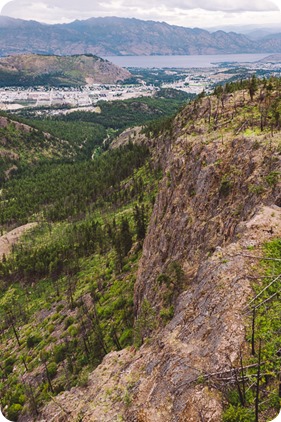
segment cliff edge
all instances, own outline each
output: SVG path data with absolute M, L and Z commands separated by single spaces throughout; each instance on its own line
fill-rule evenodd
M 43 411 L 38 421 L 78 421 L 179 422 L 222 421 L 225 386 L 235 367 L 240 367 L 241 349 L 246 357 L 250 347 L 245 339 L 250 322 L 246 309 L 252 295 L 252 278 L 258 274 L 257 257 L 262 256 L 264 243 L 281 236 L 280 147 L 279 127 L 261 125 L 259 110 L 267 106 L 263 97 L 254 102 L 246 91 L 241 91 L 218 97 L 201 98 L 182 110 L 167 129 L 154 133 L 147 131 L 146 143 L 151 147 L 155 163 L 163 168 L 163 177 L 145 241 L 135 289 L 135 322 L 138 347 L 110 353 L 90 376 L 88 387 L 75 388 L 56 397 Z

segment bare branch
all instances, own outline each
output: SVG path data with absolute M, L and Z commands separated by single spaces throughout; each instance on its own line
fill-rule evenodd
M 280 279 L 281 275 L 280 273 L 272 282 L 271 280 L 271 283 L 264 288 L 259 294 L 254 297 L 244 309 L 244 310 L 249 308 L 248 307 L 257 299 L 257 298 L 261 296 L 261 294 L 267 290 L 270 286 Z

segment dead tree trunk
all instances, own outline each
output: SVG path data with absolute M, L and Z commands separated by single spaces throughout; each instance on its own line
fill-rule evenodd
M 257 380 L 256 385 L 256 389 L 255 408 L 255 422 L 258 422 L 259 420 L 259 399 L 260 383 L 260 379 L 261 369 L 260 371 L 261 363 L 261 338 L 259 341 L 259 346 L 258 363 Z

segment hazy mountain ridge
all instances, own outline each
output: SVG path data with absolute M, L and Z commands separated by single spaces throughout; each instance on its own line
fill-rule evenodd
M 198 28 L 188 28 L 170 25 L 164 22 L 145 21 L 134 19 L 110 17 L 104 18 L 93 18 L 83 21 L 77 20 L 68 24 L 47 25 L 32 21 L 0 17 L 0 54 L 4 56 L 9 54 L 30 53 L 55 54 L 64 55 L 89 53 L 103 56 L 118 55 L 180 55 L 203 54 L 251 53 L 270 52 L 281 52 L 281 40 L 275 35 L 267 36 L 265 41 L 261 40 L 255 41 L 244 35 L 233 32 L 217 31 L 212 33 Z

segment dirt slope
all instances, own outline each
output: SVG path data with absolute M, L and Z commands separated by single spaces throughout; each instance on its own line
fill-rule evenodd
M 28 224 L 18 227 L 15 229 L 11 231 L 0 237 L 0 260 L 2 259 L 3 255 L 7 256 L 11 251 L 13 246 L 14 245 L 18 242 L 20 238 L 24 233 L 37 225 L 37 223 L 28 223 Z

